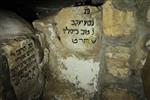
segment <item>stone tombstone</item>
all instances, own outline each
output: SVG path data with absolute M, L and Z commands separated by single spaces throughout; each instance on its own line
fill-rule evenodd
M 8 62 L 10 73 L 10 80 L 14 89 L 19 100 L 24 96 L 28 96 L 23 94 L 24 93 L 28 93 L 31 88 L 32 90 L 32 86 L 34 86 L 36 81 L 37 81 L 38 71 L 39 70 L 37 66 L 38 66 L 36 61 L 35 46 L 33 40 L 27 39 L 23 40 L 17 41 L 11 41 L 11 43 L 4 45 L 1 47 L 4 51 L 6 56 L 7 56 Z M 35 91 L 30 92 L 31 93 Z M 22 90 L 23 88 L 23 92 Z
M 84 55 L 96 55 L 100 48 L 100 41 L 99 41 L 101 37 L 101 30 L 102 32 L 100 25 L 101 27 L 101 22 L 100 17 L 101 19 L 101 13 L 98 8 L 94 7 L 85 6 L 85 7 L 68 8 L 61 10 L 55 18 L 56 26 L 58 30 L 58 34 L 61 40 L 62 44 L 66 48 L 71 51 L 74 52 L 80 53 Z
M 46 44 L 50 52 L 49 53 L 49 65 L 48 69 L 50 70 L 48 73 L 47 77 L 48 77 L 52 76 L 54 79 L 59 81 L 61 85 L 55 84 L 55 88 L 54 84 L 50 85 L 53 81 L 48 81 L 48 87 L 46 88 L 53 86 L 53 90 L 49 89 L 50 92 L 50 90 L 54 92 L 54 88 L 56 91 L 58 87 L 60 87 L 65 91 L 60 94 L 62 95 L 66 95 L 72 98 L 73 100 L 80 99 L 74 97 L 79 97 L 83 99 L 87 100 L 91 97 L 88 97 L 88 99 L 82 98 L 83 97 L 87 94 L 94 94 L 97 90 L 98 75 L 99 73 L 100 67 L 100 63 L 99 56 L 98 56 L 101 46 L 101 37 L 102 33 L 101 22 L 101 8 L 99 7 L 87 6 L 81 6 L 77 7 L 70 7 L 64 8 L 60 11 L 59 11 L 57 15 L 53 16 L 49 16 L 43 19 L 34 21 L 33 24 L 34 26 L 40 33 L 46 41 L 45 45 Z M 71 84 L 73 84 L 71 86 L 63 88 L 62 87 L 62 83 L 65 86 Z M 72 96 L 77 93 L 81 94 L 79 95 L 81 96 Z M 58 91 L 53 94 L 57 95 L 60 95 Z M 62 96 L 61 100 L 62 99 L 64 99 Z M 71 100 L 69 99 L 65 99 L 66 100 Z M 78 89 L 80 89 L 80 93 L 79 91 Z
M 0 11 L 0 42 L 1 40 L 0 47 L 0 55 L 1 55 L 7 59 L 2 59 L 2 56 L 1 58 L 1 62 L 0 70 L 1 78 L 3 89 L 3 95 L 7 96 L 3 98 L 7 100 L 11 100 L 7 98 L 10 98 L 14 100 L 28 100 L 41 98 L 40 97 L 43 91 L 44 83 L 44 77 L 42 73 L 42 68 L 43 67 L 39 66 L 41 62 L 39 57 L 40 53 L 39 54 L 40 49 L 36 40 L 36 39 L 33 34 L 33 31 L 29 24 L 21 18 L 15 14 L 11 12 L 5 11 Z M 16 96 L 16 98 L 11 98 L 12 92 L 9 91 L 13 91 Z M 1 63 L 5 62 L 7 61 L 7 66 Z

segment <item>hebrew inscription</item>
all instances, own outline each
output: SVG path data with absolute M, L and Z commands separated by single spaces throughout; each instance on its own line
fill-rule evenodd
M 19 43 L 15 43 L 17 44 L 13 47 L 12 48 L 9 53 L 10 54 L 8 60 L 9 58 L 10 74 L 11 80 L 13 85 L 15 86 L 19 86 L 22 85 L 23 82 L 28 82 L 34 79 L 36 75 L 35 76 L 36 72 L 34 71 L 36 71 L 38 67 L 37 66 L 35 54 L 35 49 L 33 41 L 29 39 L 21 41 Z M 6 47 L 8 46 L 4 47 L 4 48 L 8 48 Z M 12 44 L 13 46 L 13 43 Z
M 65 27 L 63 30 L 64 34 L 73 35 L 79 35 L 80 38 L 72 38 L 72 43 L 76 44 L 77 43 L 81 42 L 84 43 L 88 43 L 88 44 L 92 43 L 92 44 L 96 43 L 96 38 L 92 39 L 91 39 L 87 37 L 84 37 L 90 35 L 94 35 L 95 33 L 94 29 L 95 31 L 94 25 L 95 27 L 94 19 L 79 19 L 81 20 L 76 19 L 72 19 L 71 21 L 70 19 L 70 25 Z M 83 15 L 90 14 L 90 9 L 87 7 L 85 7 L 83 11 Z M 69 28 L 67 27 L 71 26 L 74 28 Z
M 62 43 L 65 47 L 81 53 L 82 52 L 86 53 L 86 49 L 89 52 L 95 50 L 93 49 L 98 50 L 100 43 L 97 41 L 100 39 L 101 33 L 101 22 L 100 17 L 101 19 L 101 14 L 100 10 L 95 7 L 86 6 L 83 6 L 79 7 L 75 7 L 65 8 L 61 10 L 55 18 L 56 26 L 57 24 L 58 34 Z

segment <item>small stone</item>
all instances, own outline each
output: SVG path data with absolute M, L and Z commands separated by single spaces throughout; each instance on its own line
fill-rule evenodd
M 111 59 L 116 59 L 126 61 L 130 58 L 130 49 L 128 47 L 118 46 L 107 46 L 106 49 L 106 57 L 113 58 Z
M 106 63 L 107 69 L 109 73 L 116 77 L 122 77 L 120 78 L 127 77 L 128 76 L 129 70 L 128 66 L 125 65 L 124 62 L 118 60 L 110 59 L 106 59 Z

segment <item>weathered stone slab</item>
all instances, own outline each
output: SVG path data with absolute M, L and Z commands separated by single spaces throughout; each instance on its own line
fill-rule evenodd
M 49 89 L 46 94 L 48 95 L 49 93 L 54 92 L 54 95 L 59 98 L 63 98 L 67 97 L 70 99 L 75 99 L 73 94 L 81 89 L 85 92 L 78 92 L 81 96 L 79 97 L 85 97 L 84 93 L 86 94 L 95 93 L 98 88 L 100 89 L 100 94 L 104 94 L 104 95 L 108 100 L 115 99 L 119 98 L 119 100 L 129 99 L 130 100 L 136 100 L 136 95 L 140 96 L 141 100 L 144 98 L 144 95 L 140 73 L 140 69 L 142 68 L 141 62 L 145 55 L 143 48 L 144 43 L 146 34 L 142 33 L 145 28 L 141 25 L 137 25 L 137 16 L 135 4 L 132 4 L 136 1 L 116 0 L 107 0 L 103 6 L 103 15 L 101 18 L 101 9 L 97 7 L 86 6 L 72 7 L 65 8 L 60 11 L 56 16 L 50 16 L 44 19 L 35 21 L 33 24 L 35 28 L 41 32 L 40 35 L 47 41 L 45 43 L 49 50 L 49 66 L 47 71 L 49 71 L 47 77 L 51 76 L 62 84 L 63 89 L 66 88 L 64 94 L 62 91 L 58 92 L 57 86 L 62 87 L 58 84 L 56 84 L 53 90 L 57 90 L 55 92 L 50 89 L 53 79 L 47 81 Z M 99 87 L 97 87 L 97 82 L 99 76 Z M 69 86 L 66 87 L 66 84 L 74 84 Z M 107 86 L 111 86 L 112 85 L 111 89 L 107 88 Z M 104 34 L 101 33 L 103 29 Z M 133 95 L 129 93 L 132 91 Z M 136 91 L 140 89 L 142 91 Z M 119 6 L 117 5 L 122 4 Z
M 35 47 L 34 41 L 33 40 L 24 38 L 25 39 L 10 40 L 7 44 L 3 44 L 2 48 L 4 51 L 4 55 L 7 57 L 9 66 L 10 76 L 10 80 L 13 87 L 17 96 L 17 99 L 20 100 L 26 100 L 29 98 L 34 98 L 33 95 L 38 95 L 37 93 L 40 91 L 42 91 L 43 81 L 41 71 L 39 67 L 37 62 L 37 58 L 36 54 L 37 54 Z M 38 78 L 41 82 L 40 84 L 38 80 Z
M 64 80 L 69 80 L 70 82 L 76 84 L 80 89 L 80 87 L 92 93 L 92 92 L 96 91 L 96 87 L 98 76 L 97 78 L 99 71 L 99 62 L 95 62 L 94 59 L 85 60 L 87 55 L 95 55 L 99 52 L 100 48 L 101 27 L 101 23 L 100 17 L 101 19 L 101 13 L 99 9 L 95 7 L 86 6 L 84 7 L 74 7 L 62 9 L 55 18 L 56 26 L 56 27 L 58 31 L 58 36 L 59 36 L 63 46 L 68 49 L 68 52 L 78 53 L 81 55 L 86 55 L 81 58 L 74 56 L 69 57 L 69 55 L 66 59 L 62 58 L 58 58 L 59 66 L 63 66 L 65 67 L 60 67 L 60 69 L 62 73 L 61 78 L 62 76 Z M 86 69 L 87 74 L 83 73 L 85 72 Z M 84 77 L 86 76 L 87 78 Z
M 94 7 L 86 6 L 84 7 L 76 7 L 66 8 L 62 10 L 58 13 L 55 18 L 56 26 L 58 30 L 58 34 L 61 40 L 63 46 L 69 50 L 73 52 L 75 52 L 86 55 L 93 55 L 97 53 L 99 51 L 100 47 L 100 41 L 102 31 L 101 26 L 101 15 L 100 8 Z
M 97 7 L 85 6 L 80 6 L 78 7 L 70 7 L 62 9 L 56 16 L 50 16 L 44 19 L 35 21 L 33 24 L 36 29 L 44 33 L 40 33 L 45 35 L 46 43 L 50 52 L 49 53 L 49 65 L 48 69 L 50 70 L 49 75 L 51 74 L 52 76 L 53 77 L 65 86 L 67 85 L 65 84 L 73 84 L 72 86 L 68 87 L 66 87 L 65 91 L 70 91 L 70 94 L 67 95 L 74 100 L 75 99 L 76 99 L 72 94 L 80 93 L 80 97 L 78 97 L 78 100 L 82 99 L 83 98 L 84 100 L 84 96 L 89 95 L 88 98 L 91 98 L 93 95 L 97 90 L 98 75 L 100 68 L 100 62 L 98 59 L 98 53 L 100 50 L 101 42 L 101 36 L 102 32 L 101 27 L 101 9 Z M 58 95 L 55 91 L 55 95 L 59 97 L 60 96 L 61 99 L 66 96 L 66 94 L 62 92 Z M 56 89 L 61 86 L 57 84 Z M 48 81 L 49 84 L 52 81 Z M 50 87 L 52 86 L 48 85 L 46 86 Z M 53 91 L 51 90 L 50 90 L 46 92 Z

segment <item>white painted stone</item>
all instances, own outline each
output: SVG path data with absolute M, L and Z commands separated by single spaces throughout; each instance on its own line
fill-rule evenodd
M 74 83 L 75 85 L 76 83 L 79 88 L 82 88 L 90 92 L 94 92 L 97 91 L 97 87 L 96 89 L 97 83 L 98 75 L 100 67 L 99 68 L 100 62 L 96 62 L 92 59 L 87 60 L 83 59 L 80 59 L 74 56 L 70 57 L 67 57 L 66 59 L 60 58 L 59 61 L 60 65 L 63 65 L 67 68 L 65 69 L 61 69 L 62 74 L 62 78 L 66 80 L 68 80 L 73 83 Z

